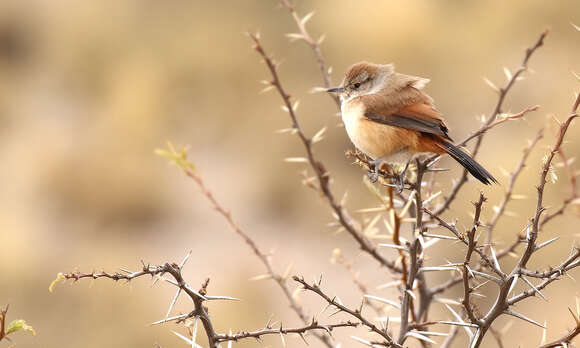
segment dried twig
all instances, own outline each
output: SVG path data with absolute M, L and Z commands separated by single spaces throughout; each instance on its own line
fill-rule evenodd
M 476 247 L 475 234 L 480 224 L 480 216 L 483 204 L 486 200 L 486 199 L 481 191 L 478 202 L 474 203 L 475 207 L 475 214 L 472 229 L 467 234 L 467 242 L 468 248 L 463 266 L 463 278 L 464 294 L 463 305 L 469 318 L 473 324 L 480 324 L 480 320 L 474 313 L 472 305 L 470 301 L 470 294 L 472 290 L 469 285 L 469 264 L 471 260 L 471 256 Z M 499 273 L 500 271 L 497 265 L 493 264 L 493 267 L 498 269 Z
M 356 327 L 359 323 L 347 321 L 342 323 L 323 325 L 313 320 L 310 324 L 302 327 L 292 328 L 285 328 L 281 326 L 277 328 L 268 327 L 254 331 L 248 332 L 241 332 L 233 334 L 222 334 L 217 336 L 216 338 L 218 342 L 232 341 L 236 341 L 247 338 L 251 338 L 260 339 L 262 336 L 276 334 L 281 334 L 285 335 L 290 334 L 295 334 L 300 335 L 304 340 L 304 334 L 318 330 L 324 331 L 330 335 L 333 329 L 345 327 Z
M 494 304 L 478 325 L 477 333 L 472 340 L 471 347 L 475 348 L 479 346 L 485 334 L 489 329 L 496 318 L 503 314 L 511 315 L 539 326 L 541 325 L 529 318 L 510 309 L 510 306 L 528 297 L 536 294 L 546 286 L 558 278 L 567 271 L 580 265 L 578 258 L 580 258 L 580 250 L 576 247 L 571 256 L 560 265 L 547 273 L 539 274 L 546 276 L 541 284 L 516 296 L 509 298 L 510 293 L 518 279 L 523 275 L 530 275 L 535 273 L 525 271 L 526 266 L 534 252 L 538 250 L 536 243 L 539 230 L 539 223 L 542 213 L 545 209 L 543 205 L 543 198 L 546 181 L 548 174 L 552 168 L 552 160 L 560 149 L 567 131 L 571 123 L 578 115 L 577 110 L 580 103 L 580 93 L 574 101 L 570 116 L 561 125 L 554 145 L 543 162 L 537 191 L 536 210 L 530 224 L 526 229 L 526 247 L 517 264 L 507 277 L 499 280 L 500 289 Z
M 326 199 L 337 219 L 345 229 L 356 241 L 362 250 L 370 255 L 381 265 L 386 267 L 395 272 L 400 272 L 400 270 L 393 261 L 388 260 L 379 253 L 376 246 L 363 235 L 358 229 L 344 208 L 341 203 L 337 202 L 329 186 L 330 182 L 328 173 L 324 165 L 319 160 L 315 158 L 312 147 L 312 140 L 305 135 L 300 126 L 297 120 L 294 104 L 292 104 L 290 95 L 285 92 L 278 75 L 277 67 L 272 58 L 267 55 L 259 40 L 258 34 L 249 34 L 254 43 L 253 47 L 262 57 L 272 77 L 271 85 L 275 87 L 282 99 L 284 104 L 284 110 L 288 112 L 292 122 L 292 127 L 304 146 L 309 164 L 315 173 L 319 186 L 321 192 Z
M 231 212 L 222 206 L 207 187 L 202 178 L 197 172 L 192 169 L 194 166 L 187 162 L 186 153 L 182 151 L 180 160 L 191 165 L 180 165 L 185 174 L 196 182 L 202 193 L 208 200 L 216 211 L 223 216 L 235 233 L 239 235 L 250 248 L 266 268 L 266 272 L 267 277 L 273 279 L 281 289 L 294 312 L 297 314 L 304 324 L 308 324 L 309 319 L 302 307 L 295 299 L 287 283 L 287 275 L 282 275 L 275 272 L 272 265 L 269 257 L 261 251 L 257 244 L 248 234 L 243 231 L 239 225 L 233 218 Z M 319 339 L 328 347 L 333 346 L 327 336 L 314 332 L 313 334 Z
M 10 339 L 6 337 L 6 327 L 5 329 L 6 323 L 6 316 L 8 311 L 9 305 L 7 305 L 1 310 L 0 311 L 0 341 L 4 339 L 5 338 L 9 340 Z
M 523 72 L 527 70 L 529 60 L 535 51 L 544 44 L 544 40 L 549 31 L 546 30 L 541 34 L 539 38 L 533 46 L 527 49 L 521 65 L 511 76 L 506 85 L 498 90 L 498 100 L 492 112 L 474 136 L 469 136 L 463 141 L 459 143 L 460 146 L 464 145 L 470 140 L 476 137 L 476 142 L 471 153 L 474 158 L 477 154 L 482 142 L 483 136 L 485 131 L 489 130 L 496 121 L 497 117 L 502 113 L 503 104 L 507 94 Z M 443 203 L 435 212 L 436 216 L 447 210 L 456 197 L 463 185 L 467 182 L 468 174 L 467 170 L 464 170 L 461 177 L 457 183 L 455 184 L 450 193 Z M 522 115 L 528 111 L 532 111 L 532 109 L 528 109 L 523 111 Z M 434 156 L 427 161 L 432 161 L 436 156 Z
M 520 161 L 513 172 L 511 173 L 509 183 L 503 198 L 491 220 L 486 224 L 487 232 L 486 244 L 490 245 L 492 241 L 492 234 L 495 227 L 499 219 L 504 215 L 508 202 L 512 199 L 514 187 L 519 175 L 522 171 L 529 156 L 533 148 L 537 143 L 543 136 L 543 129 L 540 129 L 535 137 L 523 151 L 522 157 Z
M 327 66 L 321 50 L 320 45 L 324 39 L 324 34 L 317 40 L 313 39 L 306 28 L 306 24 L 313 14 L 313 12 L 310 13 L 301 18 L 297 13 L 293 4 L 288 0 L 281 0 L 281 5 L 289 11 L 298 28 L 299 32 L 298 34 L 294 33 L 286 34 L 292 40 L 304 40 L 310 47 L 314 53 L 321 75 L 324 87 L 327 88 L 331 87 L 331 79 L 330 70 Z M 340 110 L 340 101 L 338 96 L 333 94 L 328 94 L 333 100 Z
M 293 279 L 302 285 L 303 289 L 314 293 L 325 300 L 328 304 L 335 307 L 340 311 L 346 313 L 360 321 L 360 325 L 367 327 L 371 331 L 376 333 L 384 339 L 387 347 L 397 347 L 402 348 L 402 345 L 396 343 L 386 329 L 382 329 L 378 327 L 369 320 L 364 317 L 361 309 L 351 309 L 342 304 L 336 297 L 331 297 L 324 293 L 320 287 L 320 284 L 315 283 L 311 284 L 307 283 L 302 277 L 294 276 Z
M 571 343 L 573 339 L 580 335 L 580 318 L 579 320 L 580 313 L 574 314 L 570 309 L 570 311 L 575 322 L 575 328 L 563 336 L 557 339 L 542 345 L 538 348 L 549 348 L 568 347 Z
M 162 279 L 178 288 L 182 292 L 188 295 L 193 303 L 193 310 L 189 313 L 163 319 L 152 324 L 158 324 L 172 321 L 179 323 L 189 318 L 193 318 L 202 322 L 209 344 L 209 348 L 219 348 L 221 342 L 234 341 L 249 338 L 259 339 L 266 335 L 278 335 L 297 334 L 304 338 L 304 334 L 322 330 L 326 333 L 317 333 L 321 335 L 330 334 L 334 328 L 347 327 L 355 327 L 359 324 L 351 321 L 324 325 L 312 320 L 307 326 L 295 328 L 281 328 L 273 329 L 269 323 L 265 328 L 250 332 L 245 331 L 234 334 L 221 334 L 216 332 L 204 302 L 216 300 L 232 300 L 233 298 L 226 296 L 208 296 L 207 291 L 209 279 L 204 282 L 199 291 L 195 291 L 183 278 L 181 272 L 185 262 L 182 262 L 181 266 L 175 263 L 166 263 L 162 265 L 154 266 L 143 264 L 143 268 L 139 271 L 134 271 L 123 270 L 123 273 L 94 272 L 88 273 L 73 272 L 61 275 L 64 280 L 70 279 L 76 281 L 83 279 L 94 279 L 105 278 L 117 281 L 121 280 L 130 281 L 136 278 L 148 275 L 157 279 Z M 200 346 L 195 343 L 196 337 L 196 330 L 190 331 L 192 346 Z M 165 273 L 171 275 L 172 279 L 164 278 Z M 169 308 L 173 308 L 173 300 Z

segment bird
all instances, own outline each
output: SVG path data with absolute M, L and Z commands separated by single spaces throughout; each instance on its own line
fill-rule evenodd
M 370 179 L 376 183 L 379 169 L 383 163 L 396 164 L 406 163 L 405 169 L 398 175 L 401 186 L 410 161 L 423 154 L 447 154 L 455 160 L 482 183 L 487 185 L 498 182 L 487 170 L 464 151 L 454 144 L 448 133 L 449 131 L 442 114 L 436 110 L 433 99 L 422 90 L 430 79 L 397 73 L 393 64 L 376 64 L 363 61 L 349 67 L 342 82 L 338 87 L 328 88 L 326 92 L 337 93 L 341 102 L 341 116 L 347 133 L 351 141 L 358 149 L 371 158 L 374 166 L 374 175 Z

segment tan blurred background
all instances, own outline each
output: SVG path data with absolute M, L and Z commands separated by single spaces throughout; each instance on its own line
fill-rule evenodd
M 283 163 L 282 158 L 303 155 L 297 138 L 273 132 L 290 124 L 276 94 L 257 94 L 268 74 L 242 32 L 260 30 L 265 48 L 283 62 L 279 71 L 288 90 L 301 101 L 299 116 L 305 132 L 311 135 L 325 125 L 329 127 L 326 139 L 315 148 L 334 176 L 333 189 L 339 197 L 348 190 L 351 211 L 377 204 L 360 181 L 363 173 L 343 157 L 350 145 L 336 115 L 336 108 L 328 96 L 308 94 L 309 89 L 322 83 L 311 51 L 303 42 L 289 43 L 284 34 L 297 31 L 289 15 L 272 0 L 215 2 L 175 0 L 78 1 L 4 0 L 0 1 L 0 304 L 11 303 L 9 319 L 24 318 L 37 330 L 37 336 L 13 335 L 18 347 L 170 347 L 185 346 L 170 330 L 181 330 L 173 324 L 157 327 L 146 325 L 163 317 L 174 291 L 166 286 L 151 288 L 149 279 L 122 286 L 105 280 L 61 286 L 51 295 L 47 287 L 58 271 L 138 268 L 141 259 L 151 263 L 180 260 L 190 248 L 194 254 L 185 275 L 194 286 L 211 276 L 210 293 L 241 298 L 241 302 L 211 304 L 211 313 L 219 330 L 261 328 L 270 316 L 291 326 L 299 323 L 274 283 L 247 279 L 264 272 L 261 264 L 200 195 L 194 183 L 152 152 L 170 139 L 177 145 L 190 145 L 190 156 L 216 196 L 228 207 L 245 230 L 267 251 L 275 250 L 274 264 L 281 273 L 293 262 L 293 271 L 310 279 L 323 273 L 327 289 L 355 307 L 361 299 L 347 272 L 329 262 L 333 249 L 339 246 L 377 296 L 395 296 L 393 292 L 375 290 L 375 286 L 391 281 L 390 276 L 360 255 L 347 235 L 333 235 L 329 210 L 317 194 L 300 185 L 302 165 Z M 328 35 L 322 49 L 337 82 L 348 65 L 359 60 L 395 63 L 399 71 L 432 78 L 427 90 L 448 119 L 453 138 L 460 139 L 477 127 L 477 117 L 492 110 L 497 97 L 482 80 L 482 75 L 503 86 L 503 66 L 516 70 L 526 49 L 547 26 L 552 30 L 545 44 L 531 60 L 532 73 L 516 85 L 506 102 L 505 112 L 515 112 L 537 103 L 543 107 L 524 121 L 507 124 L 486 137 L 480 159 L 496 175 L 513 169 L 523 147 L 552 113 L 563 120 L 569 110 L 578 84 L 570 71 L 580 71 L 580 34 L 570 23 L 580 24 L 580 3 L 576 0 L 547 3 L 543 1 L 402 2 L 352 1 L 297 1 L 300 14 L 317 11 L 308 27 L 313 36 Z M 548 338 L 559 336 L 572 323 L 566 307 L 573 306 L 578 284 L 566 278 L 546 291 L 550 304 L 534 298 L 518 306 L 518 310 L 541 322 L 548 320 Z M 578 218 L 571 214 L 548 227 L 541 239 L 562 236 L 557 245 L 538 254 L 532 265 L 540 267 L 566 257 L 578 231 Z M 503 218 L 498 227 L 498 243 L 512 241 L 533 211 L 533 199 L 514 202 L 510 207 L 520 218 Z M 536 150 L 515 191 L 533 197 L 539 162 L 553 138 L 552 129 Z M 541 330 L 517 321 L 506 345 L 532 347 L 540 342 Z M 471 182 L 446 217 L 467 226 L 470 202 L 481 187 Z M 563 169 L 557 168 L 561 181 L 548 187 L 548 205 L 554 205 L 569 193 Z M 440 256 L 434 255 L 432 264 L 461 258 L 462 247 L 441 244 Z M 508 180 L 502 178 L 503 185 L 484 189 L 491 199 L 484 214 L 488 219 Z M 570 157 L 579 153 L 579 125 L 573 125 L 565 149 Z M 367 337 L 365 332 L 347 330 L 337 336 L 345 347 L 360 346 L 347 337 L 352 334 Z M 303 303 L 315 314 L 324 306 L 311 296 L 302 296 Z M 441 189 L 447 190 L 455 170 L 441 176 Z M 280 339 L 265 340 L 265 346 L 281 347 Z M 288 338 L 288 346 L 303 346 L 299 338 Z M 449 317 L 435 304 L 432 315 Z M 466 346 L 462 331 L 455 347 Z M 189 301 L 183 300 L 177 310 L 187 311 Z M 236 346 L 253 347 L 259 344 L 251 341 Z M 501 318 L 497 327 L 503 327 L 510 320 Z M 495 347 L 493 340 L 486 339 L 486 346 Z M 457 167 L 445 159 L 442 164 Z

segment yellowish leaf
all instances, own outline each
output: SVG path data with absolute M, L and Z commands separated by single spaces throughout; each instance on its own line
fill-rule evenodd
M 19 319 L 11 322 L 8 326 L 6 330 L 6 335 L 10 334 L 14 332 L 22 330 L 25 331 L 32 333 L 34 335 L 36 335 L 36 333 L 32 326 L 28 325 L 25 321 L 26 320 Z
M 58 273 L 56 279 L 52 281 L 49 287 L 49 291 L 52 292 L 54 292 L 54 289 L 57 284 L 58 283 L 62 281 L 66 280 L 66 278 L 63 273 Z

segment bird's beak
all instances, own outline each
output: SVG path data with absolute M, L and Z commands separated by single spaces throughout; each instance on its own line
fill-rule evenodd
M 330 88 L 326 90 L 327 92 L 332 93 L 343 93 L 345 91 L 344 87 L 332 87 L 334 88 Z

